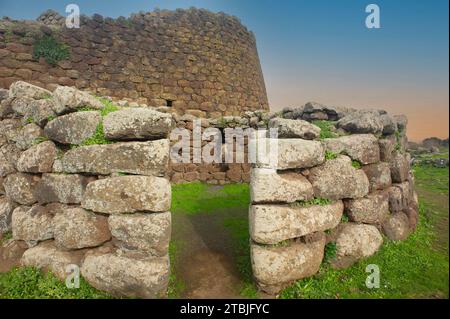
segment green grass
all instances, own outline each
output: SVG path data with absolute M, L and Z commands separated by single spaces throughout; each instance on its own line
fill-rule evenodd
M 0 242 L 0 246 L 7 241 L 11 239 L 12 239 L 12 233 L 13 232 L 9 231 L 7 232 L 6 232 L 2 234 L 1 235 Z
M 179 257 L 180 243 L 174 241 L 170 241 L 169 248 L 170 268 L 171 268 L 170 272 L 168 290 L 168 298 L 172 299 L 176 299 L 181 297 L 181 295 L 185 288 L 185 284 L 181 279 L 177 277 L 175 270 L 175 264 L 179 262 L 178 257 Z
M 318 274 L 312 277 L 301 280 L 281 292 L 280 298 L 425 298 L 448 298 L 449 268 L 448 258 L 432 248 L 432 243 L 434 235 L 433 228 L 425 216 L 423 204 L 421 206 L 421 216 L 418 230 L 403 242 L 386 241 L 378 253 L 368 259 L 362 260 L 350 268 L 342 270 L 333 270 L 327 263 L 323 264 Z M 375 264 L 379 266 L 381 274 L 381 287 L 377 289 L 369 289 L 364 285 L 368 274 L 365 270 L 368 264 Z
M 355 160 L 352 160 L 352 166 L 357 169 L 360 169 L 361 167 L 361 163 Z
M 416 186 L 420 188 L 421 187 L 428 189 L 428 190 L 442 194 L 448 195 L 449 183 L 449 168 L 440 168 L 434 167 L 430 165 L 417 165 L 413 167 L 413 171 L 416 178 Z
M 308 201 L 300 201 L 290 204 L 293 206 L 305 207 L 316 206 L 323 206 L 331 204 L 332 202 L 331 200 L 323 198 L 314 198 Z
M 228 208 L 248 206 L 249 202 L 249 188 L 247 184 L 234 184 L 224 185 L 221 189 L 216 192 L 212 192 L 209 190 L 211 186 L 201 183 L 195 183 L 172 185 L 172 212 L 177 213 L 191 214 L 202 213 L 212 213 L 221 208 Z
M 45 273 L 33 267 L 23 267 L 19 268 L 15 268 L 6 273 L 0 273 L 0 299 L 109 299 L 113 297 L 103 292 L 97 290 L 91 286 L 81 277 L 80 280 L 80 288 L 76 289 L 69 289 L 57 278 L 50 272 Z
M 76 146 L 76 147 L 80 146 L 97 145 L 108 144 L 112 144 L 113 142 L 106 139 L 104 134 L 103 127 L 103 123 L 99 123 L 97 126 L 95 133 L 90 137 L 82 142 L 81 144 L 77 145 Z
M 329 151 L 326 151 L 325 154 L 325 159 L 328 160 L 336 159 L 337 158 L 339 154 Z
M 320 135 L 320 139 L 332 138 L 337 137 L 337 134 L 332 131 L 332 128 L 336 122 L 330 121 L 320 120 L 311 121 L 313 122 L 311 123 L 317 126 L 321 129 Z

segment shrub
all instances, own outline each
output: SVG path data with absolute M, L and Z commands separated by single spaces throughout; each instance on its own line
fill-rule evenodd
M 56 65 L 60 61 L 68 59 L 70 55 L 68 46 L 59 42 L 52 36 L 45 35 L 39 39 L 34 43 L 33 50 L 33 58 L 37 60 L 42 57 L 45 58 L 46 62 L 52 65 Z

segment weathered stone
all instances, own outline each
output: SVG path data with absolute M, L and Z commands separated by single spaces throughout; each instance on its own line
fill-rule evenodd
M 98 289 L 106 291 L 114 295 L 121 296 L 147 298 L 165 297 L 169 278 L 169 260 L 168 256 L 162 257 L 133 258 L 117 253 L 103 254 L 103 255 L 95 254 L 88 254 L 85 259 L 81 268 L 81 272 L 84 278 L 93 286 Z
M 396 138 L 394 135 L 390 135 L 378 140 L 380 151 L 380 160 L 386 162 L 390 162 L 393 156 L 394 151 L 396 146 Z
M 7 232 L 11 230 L 11 219 L 12 213 L 16 205 L 7 198 L 3 196 L 1 197 L 0 198 L 0 234 Z
M 108 178 L 89 183 L 86 189 L 82 203 L 82 207 L 97 212 L 111 214 L 141 212 L 165 212 L 170 209 L 171 199 L 171 187 L 169 181 L 163 178 L 148 176 L 122 176 L 120 177 Z
M 24 124 L 32 122 L 42 127 L 46 126 L 45 125 L 55 114 L 53 110 L 53 101 L 48 99 L 44 100 L 33 100 L 30 104 L 29 108 L 26 111 L 24 115 L 23 122 Z
M 0 136 L 6 139 L 6 142 L 9 142 L 14 141 L 18 134 L 21 128 L 21 121 L 18 119 L 5 119 L 1 121 L 0 122 Z
M 269 125 L 270 128 L 278 128 L 278 138 L 300 138 L 310 140 L 318 138 L 320 135 L 321 129 L 315 125 L 303 120 L 292 120 L 279 118 L 275 118 L 270 120 Z
M 273 157 L 273 146 L 278 144 L 277 148 L 278 156 L 275 160 L 275 163 L 264 163 L 264 159 L 258 158 L 257 166 L 278 169 L 307 168 L 323 163 L 325 159 L 325 150 L 321 143 L 317 141 L 311 141 L 300 139 L 263 139 L 258 142 L 258 146 L 266 142 L 267 157 Z
M 166 212 L 166 213 L 114 215 L 110 216 L 108 220 L 109 226 L 113 237 L 120 241 L 121 248 L 131 250 L 136 249 L 144 251 L 156 256 L 165 256 L 168 251 L 171 232 L 171 212 Z
M 34 193 L 38 202 L 42 204 L 49 203 L 58 202 L 66 204 L 79 204 L 82 200 L 85 189 L 89 179 L 77 174 L 43 174 L 42 178 L 36 186 Z
M 128 108 L 126 109 L 110 113 L 104 118 L 104 133 L 106 138 L 114 140 L 150 139 L 158 139 L 167 137 L 172 127 L 172 115 L 159 112 L 146 108 Z
M 250 225 L 250 233 L 253 240 L 258 243 L 265 244 L 274 244 L 289 239 L 297 238 L 318 231 L 323 231 L 334 228 L 339 224 L 344 208 L 342 201 L 338 201 L 332 204 L 322 206 L 318 205 L 303 207 L 299 205 L 254 205 L 250 207 L 249 221 Z
M 368 194 L 369 188 L 369 181 L 364 171 L 354 168 L 350 158 L 341 154 L 335 159 L 329 160 L 319 166 L 311 168 L 308 179 L 313 186 L 315 196 L 334 200 L 346 198 L 361 198 Z
M 5 145 L 0 147 L 0 176 L 2 176 L 3 177 L 16 171 L 16 164 L 21 152 L 20 151 L 15 145 L 11 144 L 7 144 Z
M 341 229 L 336 240 L 336 257 L 332 264 L 334 268 L 345 268 L 351 265 L 359 259 L 368 257 L 377 252 L 383 242 L 382 236 L 376 227 L 372 225 L 357 224 L 351 223 L 346 223 Z
M 284 202 L 291 203 L 297 201 L 306 201 L 312 199 L 314 195 L 311 183 L 301 174 L 293 172 L 279 173 L 272 169 L 255 168 L 252 171 L 250 192 L 252 203 L 271 203 Z
M 48 123 L 44 129 L 46 135 L 53 140 L 63 144 L 79 144 L 91 137 L 96 133 L 96 130 L 101 121 L 101 117 L 99 113 L 95 111 L 88 111 L 86 112 L 78 112 L 72 113 L 58 117 Z
M 36 144 L 39 140 L 44 138 L 44 131 L 37 125 L 33 123 L 32 123 L 25 125 L 18 133 L 14 140 L 16 142 L 16 146 L 21 150 L 26 150 Z
M 348 114 L 337 122 L 336 126 L 345 130 L 352 133 L 359 133 L 364 134 L 368 133 L 377 134 L 383 132 L 383 123 L 380 117 L 380 113 L 376 111 L 366 110 L 359 110 Z
M 418 208 L 414 207 L 408 207 L 408 208 L 403 211 L 403 212 L 408 218 L 409 222 L 410 230 L 413 231 L 417 228 L 417 225 L 419 221 L 419 213 Z
M 382 226 L 384 234 L 390 239 L 396 241 L 401 241 L 407 239 L 411 231 L 408 217 L 405 213 L 401 212 L 397 212 L 392 215 L 384 222 Z
M 324 142 L 326 150 L 338 154 L 342 153 L 359 162 L 363 164 L 369 164 L 379 162 L 380 158 L 380 152 L 377 138 L 371 134 L 356 134 L 354 135 L 344 136 L 337 138 L 333 138 L 325 139 Z
M 382 224 L 389 214 L 389 205 L 388 196 L 387 192 L 376 192 L 370 194 L 363 198 L 357 199 L 345 200 L 345 211 L 351 221 L 360 223 L 375 224 Z
M 394 115 L 393 117 L 396 122 L 397 126 L 399 131 L 406 131 L 407 126 L 408 122 L 408 120 L 406 116 L 404 115 Z
M 368 178 L 370 183 L 369 188 L 370 192 L 378 190 L 382 190 L 387 188 L 391 186 L 392 182 L 391 177 L 390 167 L 388 163 L 380 162 L 381 163 L 372 164 L 363 166 L 362 168 Z
M 16 208 L 12 214 L 12 232 L 14 240 L 22 240 L 29 243 L 32 247 L 35 243 L 53 238 L 53 230 L 52 221 L 55 213 L 45 207 L 36 205 L 32 207 L 22 206 Z
M 382 114 L 380 117 L 383 126 L 383 130 L 382 133 L 386 135 L 393 134 L 397 131 L 397 122 L 394 117 L 393 117 L 388 114 Z
M 57 151 L 56 147 L 54 143 L 50 141 L 45 141 L 33 146 L 27 150 L 22 153 L 17 163 L 17 170 L 21 172 L 30 173 L 43 173 L 52 171 L 53 163 L 57 156 Z
M 148 175 L 164 176 L 167 168 L 169 157 L 169 140 L 156 140 L 158 141 L 140 142 L 129 142 L 101 145 L 96 145 L 79 147 L 66 152 L 62 160 L 65 172 L 70 173 L 87 173 L 103 175 L 108 175 L 112 173 L 124 173 Z
M 80 108 L 84 107 L 96 109 L 101 109 L 105 106 L 97 99 L 86 92 L 84 92 L 72 87 L 59 86 L 53 93 L 54 107 L 54 111 L 58 114 L 62 114 L 74 111 Z
M 51 97 L 52 93 L 51 92 L 47 90 L 31 84 L 22 81 L 19 81 L 12 83 L 9 89 L 10 98 L 11 97 L 26 97 L 38 100 L 39 99 L 44 99 L 50 97 Z
M 34 99 L 27 97 L 18 97 L 16 98 L 12 98 L 11 102 L 10 103 L 12 111 L 16 113 L 18 115 L 25 116 L 26 114 L 30 112 L 31 104 Z
M 9 90 L 7 89 L 0 88 L 0 102 L 9 97 Z
M 3 257 L 3 260 L 7 260 L 9 261 L 14 260 L 15 264 L 19 265 L 20 258 L 21 258 L 23 254 L 28 248 L 28 247 L 25 242 L 11 239 L 3 243 L 0 256 L 0 261 Z
M 410 164 L 407 157 L 403 154 L 399 152 L 395 152 L 394 156 L 390 162 L 391 176 L 393 182 L 395 183 L 399 183 L 403 182 L 407 180 L 409 176 L 410 166 Z
M 251 244 L 251 253 L 253 274 L 261 290 L 263 290 L 271 294 L 277 293 L 283 288 L 293 281 L 314 275 L 318 271 L 324 255 L 325 236 L 321 233 L 316 240 L 308 243 L 303 242 L 299 240 L 290 242 L 288 246 L 281 247 L 271 246 L 263 246 L 255 244 Z
M 17 173 L 6 176 L 4 183 L 5 192 L 8 197 L 15 202 L 24 205 L 30 205 L 36 202 L 37 200 L 34 194 L 35 188 L 40 179 L 38 176 L 21 173 Z
M 111 239 L 111 234 L 109 230 L 107 217 L 95 214 L 87 211 L 81 208 L 67 208 L 61 214 L 57 214 L 53 219 L 53 224 L 55 243 L 57 247 L 65 249 L 79 249 L 89 247 L 96 247 Z
M 69 252 L 65 251 L 61 251 L 56 248 L 53 241 L 47 241 L 41 243 L 36 246 L 25 251 L 21 259 L 21 264 L 24 266 L 32 266 L 45 271 L 50 271 L 58 278 L 64 281 L 71 272 L 72 270 L 68 265 L 76 265 L 80 266 L 84 255 L 84 251 L 73 251 Z

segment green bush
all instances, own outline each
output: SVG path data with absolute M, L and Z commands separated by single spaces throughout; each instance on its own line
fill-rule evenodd
M 332 138 L 337 137 L 337 134 L 332 131 L 335 122 L 323 120 L 316 120 L 311 123 L 317 126 L 321 129 L 320 135 L 320 139 Z
M 330 151 L 326 151 L 325 154 L 325 159 L 328 160 L 336 159 L 338 156 L 338 154 Z
M 33 58 L 37 60 L 42 57 L 51 65 L 56 65 L 60 61 L 68 59 L 70 55 L 68 46 L 59 42 L 52 36 L 45 35 L 39 39 L 34 43 L 33 50 Z

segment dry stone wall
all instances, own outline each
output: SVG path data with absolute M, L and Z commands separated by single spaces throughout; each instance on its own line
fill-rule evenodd
M 316 103 L 309 103 L 299 108 L 287 108 L 278 114 L 272 115 L 267 126 L 278 128 L 278 160 L 276 165 L 253 165 L 251 172 L 251 203 L 249 214 L 252 268 L 255 279 L 260 289 L 274 295 L 294 281 L 314 275 L 324 261 L 337 268 L 348 267 L 358 260 L 373 255 L 380 247 L 385 239 L 394 240 L 405 240 L 414 230 L 418 221 L 418 202 L 414 187 L 414 179 L 410 169 L 410 158 L 406 150 L 406 119 L 403 115 L 394 117 L 381 110 L 356 110 L 324 106 Z M 327 249 L 336 252 L 326 261 L 324 256 Z
M 102 102 L 86 93 L 70 87 L 58 87 L 54 92 L 20 81 L 12 84 L 5 99 L 1 100 L 0 145 L 0 233 L 12 231 L 12 238 L 7 247 L 25 247 L 20 264 L 50 270 L 63 281 L 67 277 L 67 266 L 74 264 L 80 267 L 81 273 L 88 282 L 95 287 L 118 296 L 130 296 L 148 298 L 165 297 L 169 278 L 169 263 L 168 250 L 171 232 L 171 187 L 167 176 L 170 143 L 168 135 L 172 127 L 172 116 L 148 108 L 120 110 L 112 109 L 107 101 Z
M 14 81 L 23 80 L 53 91 L 57 85 L 72 86 L 103 96 L 110 96 L 123 102 L 130 101 L 142 105 L 170 107 L 173 112 L 184 114 L 190 111 L 201 111 L 204 117 L 239 115 L 248 110 L 268 109 L 268 101 L 254 35 L 235 18 L 222 13 L 213 13 L 202 9 L 174 10 L 134 14 L 128 18 L 120 17 L 116 19 L 105 18 L 97 14 L 91 17 L 82 16 L 80 29 L 66 29 L 63 18 L 53 11 L 45 12 L 35 21 L 13 21 L 9 19 L 0 19 L 0 88 L 8 88 Z M 43 37 L 51 37 L 68 47 L 69 57 L 58 62 L 54 65 L 48 64 L 44 58 L 37 59 L 33 54 L 36 42 Z

